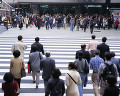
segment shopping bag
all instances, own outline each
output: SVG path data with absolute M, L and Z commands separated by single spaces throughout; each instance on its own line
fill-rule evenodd
M 31 72 L 31 68 L 29 63 L 28 65 L 28 72 L 30 75 Z

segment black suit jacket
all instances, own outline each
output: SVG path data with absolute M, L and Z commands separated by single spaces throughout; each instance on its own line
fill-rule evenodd
M 90 58 L 90 53 L 88 51 L 84 50 L 78 50 L 76 53 L 76 59 L 78 59 L 78 55 L 79 51 L 82 51 L 84 55 L 83 58 L 87 60 L 89 64 Z
M 104 56 L 105 52 L 110 52 L 109 46 L 107 44 L 103 43 L 101 45 L 100 43 L 97 47 L 98 50 L 100 50 L 100 57 L 104 59 Z
M 38 48 L 37 51 L 42 52 L 43 56 L 44 54 L 44 52 L 43 45 L 38 42 L 36 42 L 32 44 L 31 47 L 31 52 L 30 50 L 31 54 L 33 51 L 33 47 L 35 44 Z

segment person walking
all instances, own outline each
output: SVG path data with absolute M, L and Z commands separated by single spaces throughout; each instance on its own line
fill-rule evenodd
M 73 16 L 70 20 L 70 30 L 73 31 L 75 22 L 75 20 Z
M 108 38 L 104 37 L 102 39 L 102 43 L 98 45 L 97 44 L 97 49 L 100 50 L 100 57 L 104 59 L 104 56 L 105 52 L 110 52 L 109 46 L 106 44 L 105 43 L 107 39 Z
M 79 73 L 81 77 L 82 83 L 82 88 L 84 86 L 85 82 L 86 75 L 87 75 L 84 70 L 85 66 L 85 65 L 89 66 L 87 60 L 85 59 L 83 59 L 83 52 L 81 51 L 79 51 L 78 55 L 78 59 L 73 62 L 77 65 L 77 70 Z
M 8 26 L 9 20 L 6 16 L 4 20 L 4 25 L 8 31 Z
M 116 80 L 117 78 L 117 74 L 118 70 L 117 72 L 117 66 L 110 61 L 111 60 L 111 56 L 110 52 L 106 52 L 105 55 L 105 62 L 101 64 L 100 63 L 99 69 L 99 73 L 98 71 L 99 76 L 100 90 L 100 96 L 103 96 L 104 92 L 104 90 L 107 86 L 105 82 L 106 81 L 106 77 L 109 75 L 111 75 L 115 76 Z
M 4 92 L 4 96 L 18 96 L 19 95 L 18 91 L 19 93 L 19 87 L 17 82 L 15 81 L 14 80 L 14 76 L 9 72 L 5 73 L 5 74 L 3 78 L 5 82 L 3 83 L 2 84 L 2 89 Z
M 43 70 L 42 75 L 43 81 L 44 79 L 44 85 L 45 91 L 46 93 L 47 83 L 50 78 L 52 74 L 52 71 L 56 68 L 55 65 L 55 60 L 49 57 L 51 56 L 51 55 L 49 51 L 45 51 L 47 52 L 45 54 L 46 58 L 41 60 L 40 63 L 40 69 Z
M 37 47 L 37 51 L 42 52 L 43 56 L 44 54 L 44 50 L 43 45 L 39 43 L 39 37 L 37 37 L 36 36 L 35 41 L 31 46 L 30 54 L 31 53 L 33 52 L 33 46 L 36 45 Z
M 103 59 L 99 57 L 100 51 L 99 50 L 95 50 L 94 54 L 95 52 L 95 57 L 94 57 L 90 59 L 90 64 L 89 62 L 90 66 L 90 67 L 93 71 L 91 79 L 93 84 L 94 95 L 97 96 L 99 96 L 98 87 L 99 89 L 99 84 L 98 77 L 99 79 L 98 73 L 100 64 L 105 62 L 104 61 Z
M 69 71 L 68 74 L 66 74 L 66 86 L 67 86 L 67 89 L 66 89 L 66 96 L 80 96 L 80 94 L 79 94 L 78 86 L 75 83 L 71 78 L 72 77 L 79 84 L 83 83 L 81 82 L 80 74 L 76 71 L 77 70 L 77 66 L 75 65 L 75 63 L 72 62 L 69 62 L 68 69 Z M 70 74 L 68 75 L 68 74 Z M 71 75 L 69 76 L 69 75 Z M 70 77 L 70 76 L 72 76 Z
M 97 49 L 98 41 L 95 40 L 96 36 L 94 35 L 92 35 L 91 38 L 90 42 L 88 43 L 87 50 L 90 51 L 90 56 L 91 58 L 94 57 L 94 50 L 96 50 Z
M 33 83 L 36 83 L 36 88 L 38 88 L 39 83 L 40 69 L 40 60 L 44 59 L 43 58 L 42 53 L 41 54 L 38 50 L 37 52 L 37 47 L 35 44 L 33 47 L 33 52 L 29 54 L 29 59 L 28 63 L 30 64 L 32 73 L 33 81 Z M 35 77 L 36 77 L 36 78 L 35 79 Z
M 49 80 L 47 86 L 46 93 L 45 91 L 45 96 L 64 96 L 65 90 L 65 85 L 63 80 L 59 78 L 61 75 L 61 73 L 59 69 L 54 69 L 52 72 L 52 76 Z
M 28 28 L 29 18 L 28 19 L 27 14 L 24 20 L 25 25 L 26 23 L 26 28 Z
M 93 19 L 91 19 L 90 24 L 90 29 L 91 35 L 93 33 L 94 25 Z
M 20 84 L 22 76 L 21 78 L 21 64 L 25 70 L 25 66 L 23 58 L 20 57 L 20 51 L 19 50 L 15 50 L 13 53 L 14 58 L 11 58 L 10 63 L 10 73 L 13 74 L 15 82 L 16 80 L 19 86 L 20 89 Z
M 27 45 L 24 43 L 22 39 L 24 38 L 20 35 L 18 37 L 18 42 L 17 42 L 14 44 L 13 44 L 11 49 L 12 53 L 16 50 L 19 50 L 20 52 L 20 57 L 24 58 L 24 50 L 28 49 L 27 48 Z
M 115 21 L 115 28 L 117 31 L 119 23 L 118 17 Z

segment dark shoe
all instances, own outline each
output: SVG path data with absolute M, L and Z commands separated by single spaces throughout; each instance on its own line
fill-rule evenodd
M 36 86 L 36 90 L 38 87 L 39 86 Z
M 17 96 L 20 94 L 21 93 L 17 93 Z
M 35 83 L 35 81 L 32 82 Z

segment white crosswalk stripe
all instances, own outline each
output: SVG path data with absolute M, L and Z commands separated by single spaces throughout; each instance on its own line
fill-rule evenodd
M 50 51 L 51 51 L 52 56 L 50 57 L 54 58 L 56 62 L 56 66 L 61 70 L 62 74 L 61 79 L 65 80 L 65 74 L 67 73 L 68 69 L 67 70 L 68 62 L 71 62 L 75 60 L 75 55 L 76 51 L 80 49 L 80 45 L 84 43 L 87 45 L 90 39 L 91 38 L 86 38 L 85 40 L 81 39 L 74 39 L 76 40 L 61 38 L 41 38 L 41 42 L 44 46 L 45 51 L 49 50 Z M 1 83 L 4 82 L 3 79 L 3 75 L 7 72 L 9 72 L 9 68 L 10 64 L 9 65 L 10 60 L 13 56 L 11 52 L 11 49 L 12 45 L 15 41 L 16 40 L 15 37 L 8 37 L 9 38 L 5 39 L 7 37 L 2 37 L 1 39 L 0 37 L 0 96 L 3 96 L 3 91 L 1 89 Z M 39 89 L 35 89 L 35 85 L 36 84 L 32 83 L 32 78 L 31 74 L 27 74 L 27 76 L 23 78 L 22 77 L 21 86 L 20 92 L 21 92 L 19 96 L 33 96 L 31 95 L 38 96 L 44 96 L 44 88 L 43 81 L 41 75 L 40 76 L 40 82 Z M 110 50 L 115 52 L 117 56 L 116 57 L 116 58 L 120 58 L 120 44 L 119 46 L 120 41 L 116 41 L 111 39 L 107 42 L 109 46 L 110 44 Z M 90 74 L 88 76 L 88 83 L 86 87 L 84 87 L 83 92 L 84 90 L 84 95 L 82 96 L 94 96 L 92 83 L 91 82 L 91 76 L 92 70 L 90 70 Z M 24 60 L 26 65 L 26 72 L 27 70 L 27 66 L 28 56 L 30 52 L 30 48 L 32 43 L 34 42 L 34 38 L 24 38 L 24 42 L 27 44 L 28 48 L 25 52 L 25 56 Z M 101 41 L 101 39 L 98 39 L 98 41 Z

